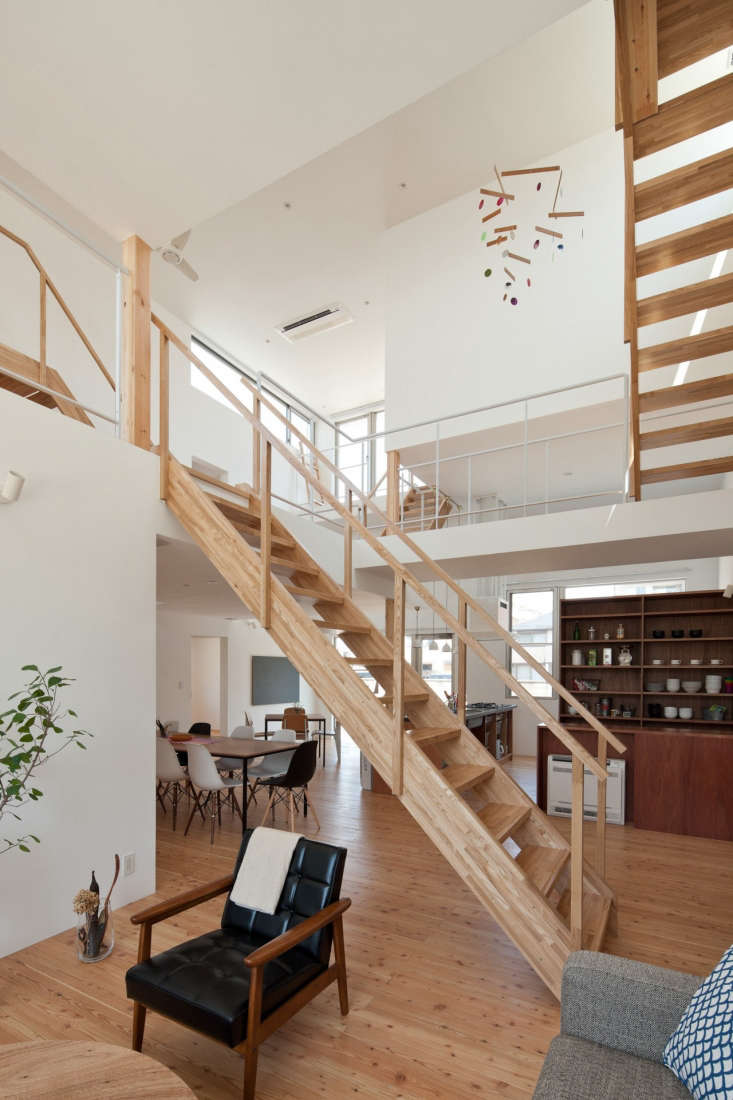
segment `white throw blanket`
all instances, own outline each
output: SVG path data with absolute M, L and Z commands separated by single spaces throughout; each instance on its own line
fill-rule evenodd
M 301 838 L 301 834 L 258 826 L 253 830 L 230 896 L 232 902 L 239 906 L 256 910 L 270 915 L 274 914 L 285 882 L 294 849 Z

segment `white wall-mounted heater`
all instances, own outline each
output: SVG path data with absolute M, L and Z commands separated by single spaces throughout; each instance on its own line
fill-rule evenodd
M 547 811 L 549 815 L 570 817 L 572 806 L 572 758 L 568 755 L 549 755 L 547 763 Z M 606 822 L 616 824 L 625 824 L 625 799 L 626 761 L 613 759 L 607 762 Z M 588 820 L 597 820 L 597 779 L 588 769 L 584 769 L 584 818 Z

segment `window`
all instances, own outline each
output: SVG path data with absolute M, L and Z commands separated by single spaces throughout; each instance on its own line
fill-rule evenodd
M 386 471 L 387 461 L 384 436 L 377 438 L 364 438 L 385 431 L 385 416 L 384 409 L 374 410 L 337 421 L 336 446 L 336 465 L 352 483 L 364 493 L 369 493 Z M 338 487 L 339 499 L 345 499 L 345 490 L 343 484 L 339 482 Z M 345 432 L 349 439 L 345 438 L 340 432 Z
M 685 591 L 686 584 L 685 580 L 671 580 L 667 581 L 652 581 L 635 583 L 629 582 L 567 587 L 565 589 L 565 598 L 572 599 L 634 595 L 659 594 L 681 592 Z
M 414 644 L 411 648 L 411 654 L 406 653 L 406 657 L 411 657 L 411 662 L 428 686 L 432 689 L 442 702 L 446 703 L 446 694 L 453 694 L 453 635 L 437 635 L 435 636 L 424 636 L 414 639 Z
M 553 645 L 555 593 L 553 589 L 541 591 L 520 591 L 511 593 L 509 599 L 510 621 L 510 631 L 515 639 L 551 674 L 553 665 Z M 511 672 L 515 679 L 537 698 L 549 698 L 552 694 L 551 686 L 512 649 L 511 654 Z
M 234 394 L 252 412 L 254 408 L 254 395 L 248 387 L 242 384 L 243 378 L 255 386 L 256 380 L 193 336 L 191 342 L 192 351 Z M 269 408 L 262 406 L 262 422 L 278 439 L 292 444 L 299 450 L 299 442 L 290 431 L 290 424 L 312 441 L 313 439 L 313 421 L 268 389 L 263 388 L 262 394 L 286 419 L 286 424 Z M 231 403 L 195 365 L 191 363 L 191 385 L 236 412 Z

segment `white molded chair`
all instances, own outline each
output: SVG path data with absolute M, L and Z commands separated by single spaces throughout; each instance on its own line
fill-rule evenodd
M 172 829 L 176 829 L 177 812 L 179 795 L 185 793 L 188 782 L 188 777 L 185 770 L 180 763 L 172 744 L 166 738 L 156 738 L 156 796 L 165 814 L 166 812 L 165 798 L 170 798 L 172 809 Z
M 242 812 L 234 794 L 234 789 L 243 786 L 242 776 L 231 778 L 222 776 L 218 770 L 213 758 L 207 748 L 200 744 L 192 743 L 187 745 L 189 778 L 194 787 L 194 804 L 184 834 L 186 836 L 197 807 L 204 816 L 205 809 L 210 806 L 211 816 L 211 841 L 213 845 L 216 818 L 221 826 L 221 793 L 231 794 L 232 804 L 241 818 Z M 204 793 L 205 797 L 202 803 L 201 797 Z
M 231 776 L 235 773 L 243 772 L 243 761 L 236 757 L 221 757 L 216 760 L 216 766 L 220 772 L 227 773 Z M 250 740 L 254 740 L 255 734 L 254 726 L 252 724 L 236 726 L 230 733 L 229 737 Z M 253 757 L 249 762 L 250 767 L 255 767 L 262 763 L 263 757 Z M 248 804 L 250 798 L 254 797 L 254 783 L 249 783 Z M 233 791 L 230 790 L 230 796 L 233 800 Z

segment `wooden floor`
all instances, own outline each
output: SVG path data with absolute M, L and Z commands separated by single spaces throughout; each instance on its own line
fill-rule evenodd
M 309 1100 L 316 1097 L 400 1097 L 415 1100 L 480 1097 L 530 1098 L 550 1040 L 559 1028 L 559 1005 L 394 798 L 361 792 L 357 754 L 345 736 L 343 762 L 337 769 L 333 747 L 312 788 L 322 824 L 320 838 L 349 846 L 344 891 L 355 903 L 345 919 L 351 1014 L 342 1019 L 333 986 L 264 1044 L 260 1057 L 257 1096 L 263 1100 Z M 618 917 L 605 945 L 610 952 L 698 973 L 707 972 L 730 944 L 733 891 L 730 843 L 609 827 L 609 880 L 618 893 Z M 127 918 L 139 903 L 115 914 L 117 945 L 108 960 L 95 966 L 77 962 L 72 933 L 64 933 L 0 961 L 0 1042 L 16 1042 L 38 1037 L 88 1039 L 128 1045 L 132 1012 L 124 994 L 124 972 L 135 960 L 136 936 Z M 210 1040 L 149 1013 L 144 1051 L 177 1071 L 198 1097 L 216 1100 L 241 1096 L 240 1057 Z M 197 821 L 188 838 L 171 832 L 169 817 L 158 820 L 158 900 L 229 871 L 238 842 L 238 827 L 227 816 L 212 850 L 206 829 Z M 222 903 L 214 902 L 155 927 L 152 950 L 166 948 L 217 925 Z M 533 784 L 533 761 L 517 762 L 514 775 L 530 789 Z M 592 855 L 592 825 L 588 825 L 588 855 Z

